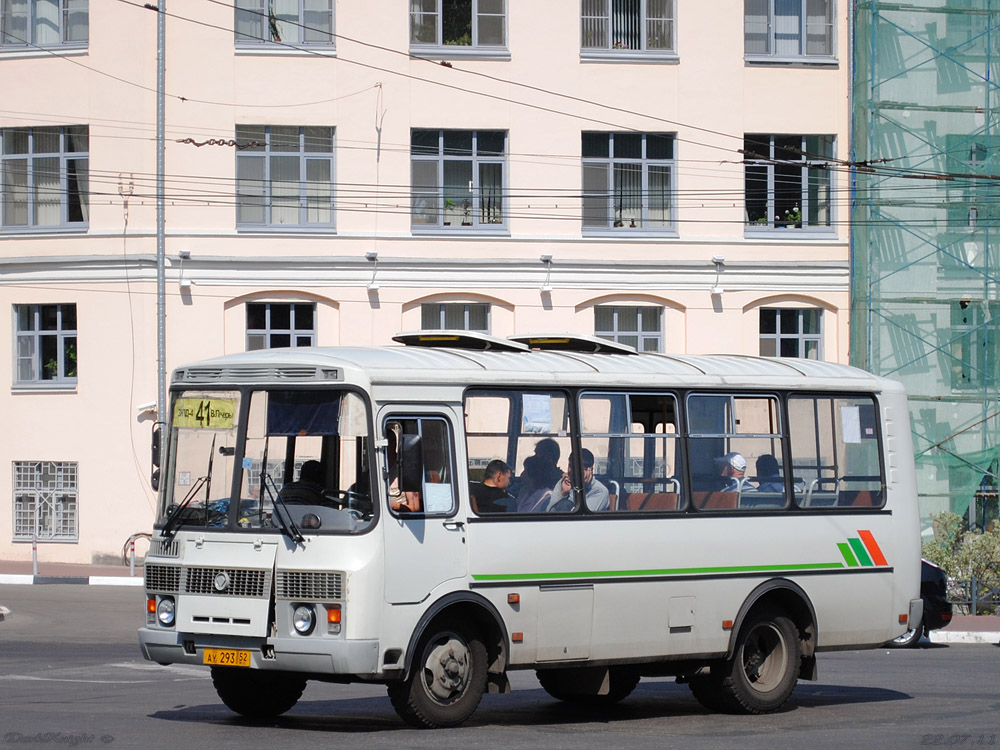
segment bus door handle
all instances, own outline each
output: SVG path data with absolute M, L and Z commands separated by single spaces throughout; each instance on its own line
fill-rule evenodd
M 442 523 L 446 529 L 453 530 L 464 530 L 464 522 L 459 520 L 449 520 Z

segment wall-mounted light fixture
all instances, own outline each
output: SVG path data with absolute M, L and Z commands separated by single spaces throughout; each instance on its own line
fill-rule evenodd
M 543 254 L 540 256 L 540 260 L 546 267 L 546 273 L 544 281 L 540 287 L 540 291 L 546 293 L 551 292 L 553 288 L 550 282 L 552 263 L 552 254 Z
M 715 267 L 716 275 L 715 282 L 711 288 L 710 293 L 713 295 L 722 295 L 725 290 L 721 285 L 721 274 L 725 264 L 725 257 L 717 255 L 712 257 L 712 261 Z
M 190 290 L 193 284 L 191 280 L 185 278 L 183 273 L 184 267 L 184 261 L 191 259 L 191 254 L 190 250 L 180 250 L 178 253 L 179 262 L 178 273 L 178 285 L 181 290 Z
M 366 288 L 370 291 L 378 291 L 379 285 L 376 280 L 376 277 L 378 265 L 378 252 L 374 250 L 366 251 L 366 259 L 374 264 L 371 278 Z

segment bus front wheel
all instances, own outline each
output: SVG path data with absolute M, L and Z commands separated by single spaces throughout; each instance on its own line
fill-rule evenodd
M 721 665 L 718 685 L 721 700 L 732 712 L 758 714 L 776 711 L 784 704 L 795 688 L 801 663 L 801 644 L 797 625 L 782 612 L 763 610 L 750 616 L 741 629 L 734 656 Z
M 248 718 L 271 718 L 282 714 L 294 707 L 305 689 L 306 680 L 291 673 L 222 667 L 212 667 L 211 672 L 212 680 L 217 693 L 224 704 L 233 711 Z
M 420 728 L 435 728 L 457 726 L 466 721 L 478 706 L 487 684 L 487 651 L 481 639 L 476 634 L 457 624 L 445 624 L 438 627 L 431 627 L 419 643 L 408 679 L 388 685 L 388 695 L 395 710 L 407 722 Z

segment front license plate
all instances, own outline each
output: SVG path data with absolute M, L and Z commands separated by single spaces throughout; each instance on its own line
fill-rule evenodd
M 251 664 L 251 652 L 246 650 L 219 649 L 211 648 L 205 648 L 203 654 L 203 664 L 217 666 L 249 667 Z

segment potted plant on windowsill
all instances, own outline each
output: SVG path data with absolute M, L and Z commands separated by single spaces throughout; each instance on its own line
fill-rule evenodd
M 463 200 L 462 205 L 463 215 L 462 226 L 472 226 L 471 215 L 471 201 L 467 198 Z
M 784 215 L 785 223 L 785 228 L 802 228 L 802 215 L 801 210 L 797 204 L 792 209 L 786 210 Z
M 452 199 L 446 198 L 444 202 L 444 210 L 445 208 L 444 216 L 445 220 L 443 222 L 443 226 L 451 226 L 451 221 L 447 220 L 450 211 L 454 211 L 456 204 Z

